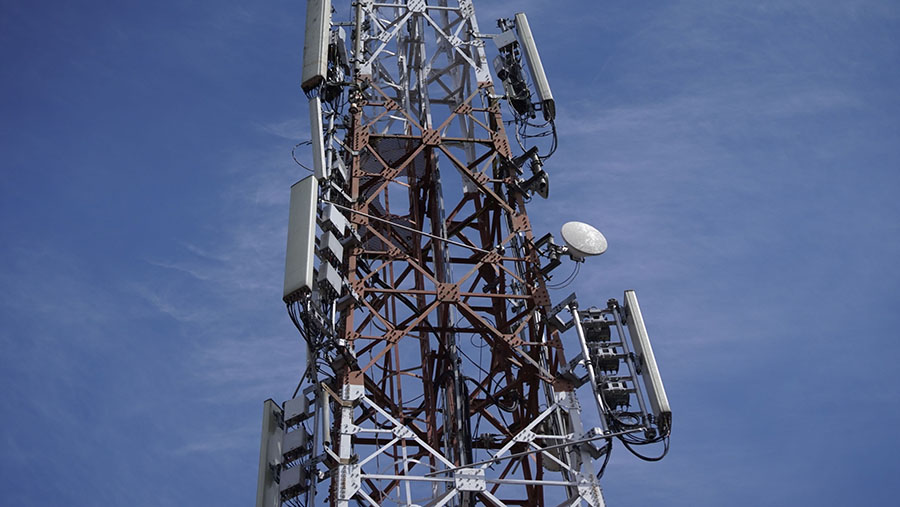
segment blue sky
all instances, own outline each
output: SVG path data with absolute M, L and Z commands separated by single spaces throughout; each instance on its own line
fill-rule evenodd
M 610 251 L 585 265 L 573 288 L 584 305 L 601 304 L 628 288 L 637 289 L 674 411 L 672 450 L 662 463 L 643 463 L 620 451 L 613 455 L 604 483 L 609 505 L 884 505 L 899 496 L 900 371 L 897 367 L 900 285 L 900 5 L 886 1 L 550 2 L 475 2 L 485 32 L 497 16 L 527 11 L 557 100 L 560 148 L 549 164 L 552 199 L 529 207 L 536 233 L 555 232 L 568 219 L 590 221 L 607 235 Z M 254 498 L 262 400 L 289 397 L 303 364 L 301 346 L 280 302 L 289 185 L 306 174 L 291 161 L 290 147 L 308 137 L 305 102 L 299 84 L 305 7 L 302 1 L 18 2 L 0 2 L 0 238 L 0 501 L 6 505 L 249 505 Z

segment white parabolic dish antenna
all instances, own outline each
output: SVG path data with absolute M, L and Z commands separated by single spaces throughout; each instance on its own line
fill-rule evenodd
M 608 244 L 606 239 L 601 232 L 592 226 L 582 222 L 572 221 L 564 224 L 561 229 L 561 235 L 568 249 L 568 253 L 574 257 L 581 258 L 591 256 L 600 255 L 606 251 Z

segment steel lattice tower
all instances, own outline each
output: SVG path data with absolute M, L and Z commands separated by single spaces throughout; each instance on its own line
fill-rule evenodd
M 311 195 L 320 229 L 315 251 L 319 258 L 315 281 L 285 295 L 290 314 L 308 344 L 308 366 L 294 400 L 274 409 L 278 417 L 265 424 L 285 433 L 278 442 L 278 471 L 268 463 L 264 444 L 260 475 L 273 474 L 281 480 L 269 486 L 286 505 L 562 505 L 604 505 L 593 459 L 602 453 L 592 444 L 601 429 L 584 429 L 575 390 L 580 384 L 563 352 L 559 325 L 551 326 L 552 307 L 541 262 L 543 254 L 532 230 L 525 207 L 530 194 L 521 188 L 522 158 L 513 154 L 503 122 L 504 90 L 496 91 L 471 0 L 355 0 L 343 23 L 327 2 L 310 2 L 307 18 L 323 17 L 328 41 L 325 72 L 304 86 L 310 99 L 315 175 L 294 187 Z M 598 393 L 594 399 L 604 411 L 609 403 Z M 313 52 L 308 32 L 306 52 Z

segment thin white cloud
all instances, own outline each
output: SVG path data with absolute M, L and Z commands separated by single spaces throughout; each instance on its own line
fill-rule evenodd
M 296 143 L 307 140 L 310 138 L 309 122 L 306 117 L 286 119 L 282 121 L 266 123 L 256 123 L 255 127 L 262 131 L 280 138 L 292 141 Z
M 186 443 L 170 452 L 176 455 L 191 455 L 232 454 L 251 445 L 258 444 L 259 427 L 251 425 L 243 425 L 211 433 L 198 431 L 194 436 L 190 437 Z M 201 459 L 209 459 L 209 456 L 197 457 Z

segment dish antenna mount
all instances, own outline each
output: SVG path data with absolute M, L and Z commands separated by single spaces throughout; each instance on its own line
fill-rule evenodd
M 549 232 L 534 244 L 541 254 L 550 260 L 541 270 L 545 276 L 562 263 L 560 257 L 567 254 L 574 262 L 584 262 L 585 258 L 602 254 L 607 250 L 608 242 L 600 231 L 588 224 L 576 221 L 571 221 L 564 224 L 561 229 L 564 245 L 559 245 L 555 243 L 553 236 Z
M 567 249 L 566 253 L 576 261 L 582 260 L 586 257 L 599 255 L 605 252 L 608 246 L 607 240 L 601 232 L 592 226 L 586 223 L 575 221 L 571 221 L 564 224 L 561 229 L 561 235 L 565 243 Z

